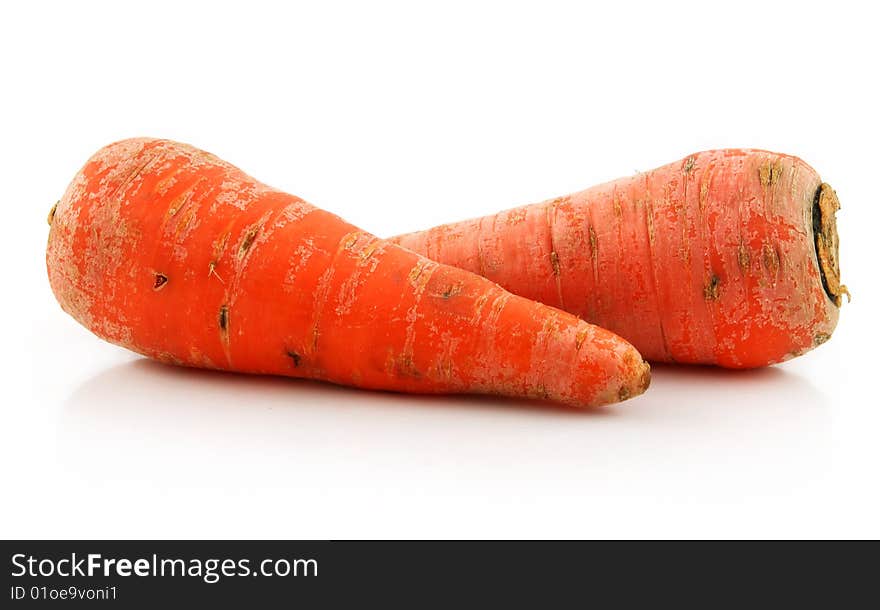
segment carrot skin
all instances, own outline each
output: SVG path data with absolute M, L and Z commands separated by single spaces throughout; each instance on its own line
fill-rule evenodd
M 839 205 L 833 192 L 805 162 L 793 156 L 755 150 L 728 149 L 698 153 L 657 169 L 603 184 L 571 195 L 478 218 L 392 238 L 394 242 L 437 261 L 479 273 L 515 293 L 566 310 L 618 334 L 633 343 L 647 359 L 662 362 L 710 364 L 733 368 L 758 367 L 790 359 L 828 340 L 836 325 L 841 296 L 847 290 L 840 285 L 834 212 Z M 827 260 L 821 264 L 816 239 L 826 239 Z M 828 204 L 824 213 L 818 211 L 819 194 Z
M 363 231 L 297 197 L 270 188 L 209 153 L 171 141 L 140 138 L 118 142 L 99 151 L 85 164 L 51 214 L 46 262 L 51 286 L 62 308 L 98 336 L 154 359 L 178 365 L 316 379 L 364 388 L 423 393 L 486 393 L 545 399 L 581 408 L 611 403 L 642 393 L 650 380 L 648 366 L 629 343 L 570 314 L 509 293 L 480 276 L 432 261 Z

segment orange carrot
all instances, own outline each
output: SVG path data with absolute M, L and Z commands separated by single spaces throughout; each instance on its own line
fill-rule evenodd
M 698 153 L 655 170 L 603 184 L 578 193 L 484 217 L 393 238 L 395 242 L 432 259 L 481 274 L 517 294 L 559 307 L 615 332 L 633 343 L 647 359 L 655 361 L 712 364 L 735 368 L 764 366 L 796 356 L 828 340 L 835 327 L 842 295 L 848 291 L 840 284 L 837 233 L 834 215 L 839 206 L 836 195 L 811 167 L 796 157 L 763 151 L 730 149 Z
M 106 146 L 88 161 L 51 213 L 46 263 L 52 288 L 63 309 L 98 336 L 154 359 L 179 365 L 317 379 L 359 387 L 421 393 L 487 393 L 547 399 L 579 407 L 615 402 L 643 392 L 649 381 L 648 367 L 633 347 L 610 332 L 585 323 L 571 314 L 510 294 L 480 276 L 434 262 L 371 235 L 298 198 L 261 184 L 226 162 L 190 146 L 164 140 L 132 139 Z

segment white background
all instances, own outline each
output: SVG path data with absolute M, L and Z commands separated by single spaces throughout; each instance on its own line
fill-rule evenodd
M 878 537 L 880 408 L 877 403 L 878 94 L 876 17 L 844 2 L 603 3 L 311 3 L 307 6 L 242 3 L 124 2 L 4 3 L 0 13 L 0 164 L 3 210 L 2 368 L 0 537 L 146 537 Z M 796 154 L 815 166 L 841 197 L 842 275 L 854 294 L 830 343 L 789 364 L 743 373 L 697 368 L 657 367 L 649 394 L 597 413 L 569 412 L 500 399 L 460 397 L 425 398 L 365 392 L 308 382 L 180 370 L 145 361 L 95 338 L 61 311 L 48 287 L 44 259 L 47 212 L 89 154 L 113 140 L 140 135 L 174 138 L 208 149 L 274 186 L 293 192 L 383 236 L 560 195 L 709 148 L 758 147 Z

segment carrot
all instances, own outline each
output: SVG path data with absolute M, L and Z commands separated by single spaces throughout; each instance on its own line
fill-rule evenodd
M 614 402 L 642 393 L 649 383 L 649 369 L 633 347 L 612 333 L 585 323 L 571 314 L 510 294 L 483 277 L 437 263 L 367 233 L 301 199 L 261 184 L 226 162 L 196 148 L 166 140 L 132 139 L 106 146 L 86 162 L 50 215 L 47 266 L 51 286 L 62 308 L 98 336 L 156 360 L 188 366 L 316 379 L 366 388 L 423 393 L 486 393 L 547 399 L 582 408 Z
M 735 368 L 757 367 L 785 360 L 827 341 L 835 327 L 842 295 L 849 293 L 840 283 L 835 212 L 840 207 L 835 193 L 812 168 L 796 157 L 763 151 L 731 149 L 702 152 L 654 170 L 606 183 L 574 194 L 480 218 L 395 237 L 393 241 L 434 260 L 479 273 L 514 293 L 567 310 L 630 340 L 646 358 L 652 361 L 711 364 Z

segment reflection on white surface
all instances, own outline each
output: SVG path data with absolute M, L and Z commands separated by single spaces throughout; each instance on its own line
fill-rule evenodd
M 609 497 L 630 497 L 641 505 L 692 496 L 731 504 L 761 496 L 779 497 L 806 490 L 824 475 L 829 458 L 830 422 L 825 398 L 806 379 L 778 368 L 739 372 L 702 368 L 657 367 L 649 394 L 610 409 L 583 412 L 494 397 L 425 397 L 361 391 L 313 382 L 182 369 L 137 359 L 111 368 L 87 380 L 71 394 L 59 419 L 58 454 L 63 455 L 65 476 L 83 486 L 154 496 L 191 494 L 222 513 L 242 503 L 263 502 L 267 511 L 289 510 L 291 514 L 335 516 L 344 523 L 356 517 L 358 505 L 413 519 L 412 513 L 441 500 L 480 519 L 512 505 L 519 509 L 559 504 L 560 511 L 600 504 Z

